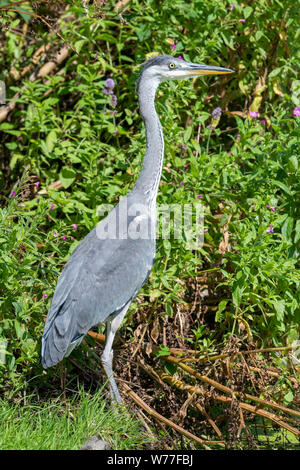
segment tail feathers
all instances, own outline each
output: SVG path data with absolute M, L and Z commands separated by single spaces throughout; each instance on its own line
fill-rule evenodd
M 63 312 L 61 307 L 58 315 L 53 318 L 48 324 L 46 324 L 42 340 L 41 361 L 44 368 L 48 368 L 58 363 L 66 356 L 67 350 L 75 335 L 76 326 L 72 324 L 71 320 L 72 316 L 67 312 Z
M 41 360 L 42 365 L 45 369 L 55 365 L 59 362 L 65 357 L 69 356 L 73 349 L 79 345 L 83 339 L 84 335 L 73 335 L 71 342 L 65 337 L 61 337 L 58 333 L 54 325 L 45 337 L 44 335 L 42 339 Z
M 53 335 L 51 330 L 47 336 L 42 338 L 42 342 L 41 361 L 42 365 L 45 369 L 51 367 L 55 365 L 62 360 L 65 355 L 65 351 L 64 349 L 60 350 L 57 348 L 55 341 L 53 341 Z

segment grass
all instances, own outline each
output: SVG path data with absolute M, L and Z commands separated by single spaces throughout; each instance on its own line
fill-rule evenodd
M 99 434 L 102 439 L 108 441 L 114 450 L 122 450 L 139 449 L 149 440 L 149 436 L 145 435 L 138 420 L 131 415 L 123 405 L 108 406 L 101 389 L 94 394 L 85 391 L 82 387 L 71 399 L 64 400 L 60 397 L 53 400 L 40 401 L 33 395 L 26 398 L 26 404 L 22 398 L 14 403 L 2 398 L 0 402 L 0 450 L 79 450 L 86 440 L 95 434 Z

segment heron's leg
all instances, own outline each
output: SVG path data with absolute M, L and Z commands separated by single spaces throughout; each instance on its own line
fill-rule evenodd
M 112 363 L 113 359 L 113 352 L 112 347 L 114 339 L 116 332 L 120 326 L 123 319 L 129 307 L 130 301 L 116 316 L 106 322 L 106 337 L 104 349 L 101 358 L 102 363 L 106 373 L 109 379 L 109 382 L 112 400 L 116 400 L 116 401 L 121 403 L 122 401 L 118 388 L 113 375 Z

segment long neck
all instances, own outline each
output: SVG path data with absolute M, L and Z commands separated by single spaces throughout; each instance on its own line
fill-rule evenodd
M 164 144 L 162 128 L 154 106 L 155 94 L 158 84 L 142 79 L 139 85 L 139 98 L 140 112 L 143 118 L 146 130 L 146 142 L 147 140 L 146 153 L 143 162 L 143 166 L 135 185 L 135 188 L 142 191 L 152 202 L 156 200 L 157 193 L 162 171 L 164 148 Z

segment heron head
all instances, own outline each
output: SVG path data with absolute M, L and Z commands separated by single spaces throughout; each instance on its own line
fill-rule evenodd
M 189 78 L 193 78 L 200 75 L 221 75 L 233 73 L 233 70 L 225 68 L 187 62 L 183 60 L 170 56 L 165 56 L 159 55 L 148 60 L 144 65 L 138 80 L 138 85 L 142 79 L 147 79 L 154 82 L 159 83 L 169 80 L 180 80 Z

